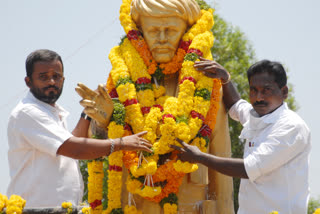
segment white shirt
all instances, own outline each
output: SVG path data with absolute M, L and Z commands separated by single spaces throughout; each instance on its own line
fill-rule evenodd
M 25 98 L 15 107 L 10 116 L 8 126 L 8 142 L 9 146 L 8 157 L 11 180 L 7 192 L 8 196 L 15 194 L 19 195 L 26 200 L 26 207 L 60 207 L 62 202 L 69 201 L 77 205 L 81 200 L 83 188 L 82 179 L 77 160 L 56 154 L 59 147 L 68 139 L 73 135 L 66 129 L 66 116 L 69 114 L 63 108 L 56 104 L 54 107 L 37 99 L 29 92 Z
M 240 121 L 244 128 L 239 138 L 246 140 L 244 151 L 244 164 L 249 179 L 241 179 L 239 194 L 239 207 L 238 214 L 267 214 L 273 211 L 278 211 L 279 214 L 306 214 L 309 195 L 309 183 L 308 179 L 309 169 L 309 157 L 311 146 L 309 129 L 303 120 L 295 113 L 288 108 L 286 102 L 272 113 L 259 117 L 250 104 L 243 100 L 239 100 L 229 111 L 230 116 L 235 120 Z

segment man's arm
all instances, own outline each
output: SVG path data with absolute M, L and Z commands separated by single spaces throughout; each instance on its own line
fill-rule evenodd
M 180 152 L 177 157 L 182 161 L 187 161 L 193 163 L 200 163 L 206 166 L 223 174 L 234 177 L 244 178 L 248 178 L 245 168 L 243 159 L 229 158 L 218 157 L 213 155 L 201 152 L 198 148 L 199 147 L 189 145 L 178 138 L 177 141 L 180 143 L 182 147 L 179 147 L 174 145 L 170 145 L 170 147 Z
M 230 74 L 226 71 L 224 67 L 214 61 L 205 59 L 200 57 L 200 61 L 196 61 L 194 65 L 195 69 L 201 72 L 205 75 L 211 78 L 217 78 L 221 79 L 223 91 L 223 100 L 225 105 L 227 109 L 230 109 L 234 103 L 235 104 L 239 99 L 240 101 L 240 96 L 233 84 L 232 85 Z
M 93 159 L 108 155 L 113 151 L 126 150 L 141 150 L 149 152 L 153 152 L 150 149 L 152 145 L 146 140 L 140 137 L 148 132 L 144 131 L 137 134 L 132 135 L 121 138 L 113 139 L 94 139 L 90 138 L 76 137 L 72 136 L 62 144 L 59 148 L 57 152 L 58 155 L 61 155 L 76 159 Z
M 85 119 L 82 117 L 81 116 L 76 126 L 72 132 L 73 135 L 77 137 L 82 137 L 87 138 L 88 136 L 88 131 L 90 124 L 90 120 L 86 119 Z
M 248 178 L 248 176 L 245 170 L 244 162 L 243 159 L 235 158 L 229 158 L 219 157 L 209 154 L 205 153 L 201 153 L 198 157 L 200 163 L 223 174 L 234 177 L 244 178 Z

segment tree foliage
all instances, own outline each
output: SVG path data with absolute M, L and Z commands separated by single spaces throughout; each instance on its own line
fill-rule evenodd
M 248 41 L 243 33 L 237 28 L 228 23 L 219 16 L 220 15 L 215 14 L 214 18 L 215 22 L 214 26 L 212 30 L 215 37 L 214 45 L 211 50 L 212 50 L 213 59 L 226 68 L 229 72 L 232 78 L 232 80 L 240 94 L 242 98 L 248 100 L 248 83 L 247 79 L 246 72 L 250 66 L 255 60 L 255 54 L 250 43 Z M 242 158 L 243 154 L 244 142 L 240 140 L 238 136 L 239 136 L 242 129 L 241 124 L 235 121 L 229 120 L 230 135 L 232 146 L 232 157 L 237 158 Z M 240 178 L 234 178 L 234 206 L 236 211 L 238 208 L 238 195 L 240 183 Z

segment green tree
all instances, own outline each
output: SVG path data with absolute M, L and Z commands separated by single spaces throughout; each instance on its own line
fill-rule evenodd
M 255 60 L 255 54 L 250 43 L 248 41 L 243 33 L 236 27 L 234 27 L 221 18 L 219 15 L 215 14 L 214 17 L 215 22 L 214 26 L 212 30 L 215 37 L 214 45 L 212 48 L 213 59 L 226 68 L 229 72 L 232 78 L 233 83 L 234 83 L 242 98 L 248 100 L 248 84 L 247 79 L 246 72 L 250 66 Z M 235 121 L 229 119 L 229 123 L 230 135 L 232 146 L 232 157 L 237 158 L 243 158 L 243 149 L 244 141 L 241 141 L 238 137 L 242 129 L 241 124 Z M 240 178 L 234 178 L 234 206 L 236 211 L 238 208 L 238 195 L 240 183 Z

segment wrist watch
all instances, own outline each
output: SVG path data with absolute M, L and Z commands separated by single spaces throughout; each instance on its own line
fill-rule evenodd
M 86 120 L 91 121 L 91 117 L 89 117 L 86 113 L 82 112 L 81 114 L 81 118 L 85 119 Z

